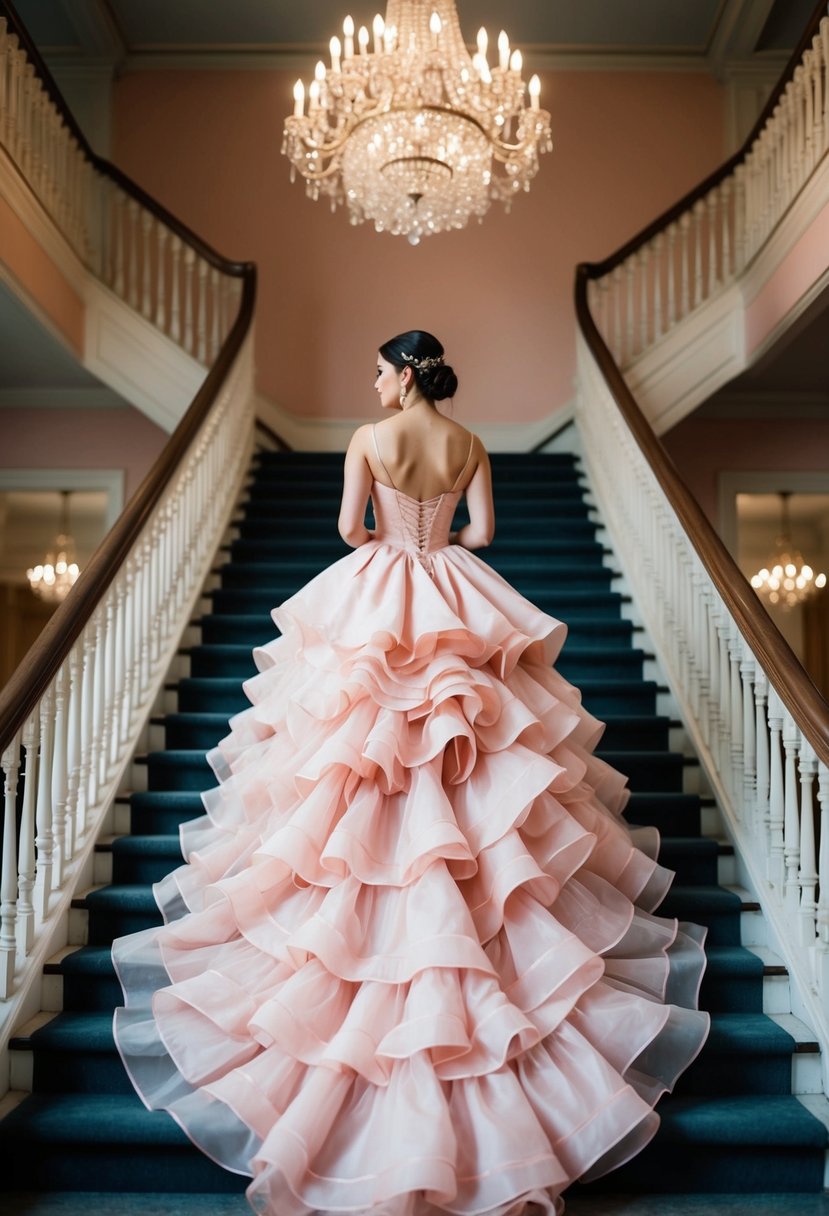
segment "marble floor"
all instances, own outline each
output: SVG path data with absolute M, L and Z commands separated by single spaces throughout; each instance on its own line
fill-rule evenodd
M 566 1216 L 829 1216 L 829 1194 L 752 1195 L 699 1195 L 595 1196 L 572 1199 L 567 1206 Z M 92 1193 L 31 1194 L 0 1194 L 0 1216 L 250 1216 L 250 1209 L 241 1196 L 170 1194 L 110 1194 Z

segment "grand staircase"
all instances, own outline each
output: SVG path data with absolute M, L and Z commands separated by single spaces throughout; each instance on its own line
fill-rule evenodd
M 498 532 L 485 558 L 537 605 L 568 622 L 571 629 L 558 668 L 582 689 L 586 707 L 608 724 L 598 753 L 630 776 L 629 820 L 657 825 L 663 835 L 662 860 L 678 873 L 664 912 L 708 925 L 708 966 L 700 1001 L 712 1014 L 712 1032 L 703 1053 L 660 1107 L 662 1125 L 656 1140 L 631 1164 L 588 1189 L 592 1192 L 819 1193 L 823 1186 L 826 1128 L 792 1093 L 792 1078 L 820 1074 L 817 1046 L 788 1010 L 786 972 L 763 945 L 761 915 L 743 892 L 718 884 L 718 872 L 735 883 L 734 857 L 717 835 L 717 820 L 694 759 L 670 747 L 682 730 L 663 709 L 670 699 L 659 683 L 645 638 L 627 616 L 626 600 L 573 455 L 494 456 Z M 195 1150 L 168 1115 L 144 1111 L 122 1069 L 111 1035 L 112 1010 L 121 998 L 108 953 L 111 939 L 159 921 L 150 885 L 179 863 L 178 824 L 201 813 L 200 791 L 213 782 L 203 754 L 226 732 L 227 717 L 246 705 L 240 682 L 252 673 L 251 647 L 273 635 L 268 610 L 345 550 L 335 531 L 343 459 L 339 455 L 260 452 L 255 459 L 246 498 L 197 620 L 190 627 L 157 716 L 151 719 L 148 754 L 134 758 L 132 791 L 123 793 L 114 811 L 114 836 L 98 845 L 101 884 L 75 900 L 73 938 L 78 945 L 47 965 L 43 988 L 51 1010 L 14 1039 L 15 1075 L 23 1088 L 30 1060 L 32 1092 L 0 1124 L 5 1191 L 204 1192 L 203 1213 L 211 1212 L 208 1196 L 242 1191 L 246 1179 L 223 1172 Z M 577 1186 L 572 1210 L 590 1198 Z M 760 949 L 747 950 L 741 933 Z

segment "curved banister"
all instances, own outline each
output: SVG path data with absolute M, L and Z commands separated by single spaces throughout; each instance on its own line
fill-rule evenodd
M 180 461 L 208 414 L 211 406 L 248 333 L 253 315 L 256 289 L 256 267 L 250 263 L 243 263 L 243 291 L 238 315 L 217 359 L 187 411 L 149 472 L 82 572 L 71 592 L 54 613 L 0 695 L 0 753 L 5 748 L 36 705 L 92 615 L 178 466 Z
M 57 111 L 92 167 L 110 179 L 218 271 L 241 282 L 241 295 L 238 313 L 200 389 L 150 471 L 85 568 L 69 596 L 60 605 L 0 695 L 0 753 L 11 742 L 37 704 L 96 609 L 176 471 L 184 455 L 207 416 L 251 328 L 256 292 L 256 269 L 253 263 L 227 260 L 114 166 L 91 149 L 14 7 L 8 0 L 0 0 L 0 12 L 33 66 Z
M 786 707 L 822 761 L 829 766 L 829 706 L 759 601 L 756 594 L 681 477 L 667 452 L 642 412 L 594 321 L 589 306 L 587 290 L 589 280 L 597 276 L 596 265 L 580 264 L 576 272 L 575 307 L 581 332 L 635 440 L 668 499 L 725 604 L 773 683 Z
M 818 0 L 807 27 L 751 130 L 737 151 L 702 181 L 618 249 L 601 262 L 589 264 L 591 278 L 602 278 L 672 224 L 730 175 L 743 162 L 774 111 L 813 39 L 827 10 L 826 0 Z
M 226 259 L 116 166 L 93 150 L 67 105 L 48 67 L 10 0 L 0 0 L 0 15 L 4 16 L 35 71 L 64 124 L 72 134 L 85 158 L 95 169 L 110 179 L 145 209 L 151 213 L 214 268 L 228 275 L 242 276 L 249 263 Z

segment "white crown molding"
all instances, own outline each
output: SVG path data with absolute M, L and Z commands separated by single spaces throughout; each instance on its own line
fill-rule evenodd
M 345 451 L 354 432 L 358 427 L 372 421 L 371 417 L 341 419 L 325 417 L 303 417 L 283 407 L 261 394 L 257 394 L 255 400 L 255 415 L 295 450 L 320 451 Z M 574 416 L 574 403 L 572 400 L 543 418 L 529 423 L 465 423 L 482 441 L 490 452 L 520 452 L 529 450 L 541 443 L 552 433 L 570 424 Z

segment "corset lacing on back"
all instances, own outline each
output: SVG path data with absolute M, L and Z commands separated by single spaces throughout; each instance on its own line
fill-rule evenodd
M 389 486 L 375 480 L 372 489 L 378 540 L 397 545 L 408 550 L 431 577 L 433 571 L 432 554 L 447 545 L 451 519 L 462 492 L 455 489 L 467 467 L 471 455 L 474 436 L 470 440 L 469 453 L 452 489 L 422 502 L 397 489 L 380 454 L 375 431 L 372 427 L 376 456 L 390 484 Z M 397 534 L 385 508 L 383 491 L 394 496 L 400 528 Z

